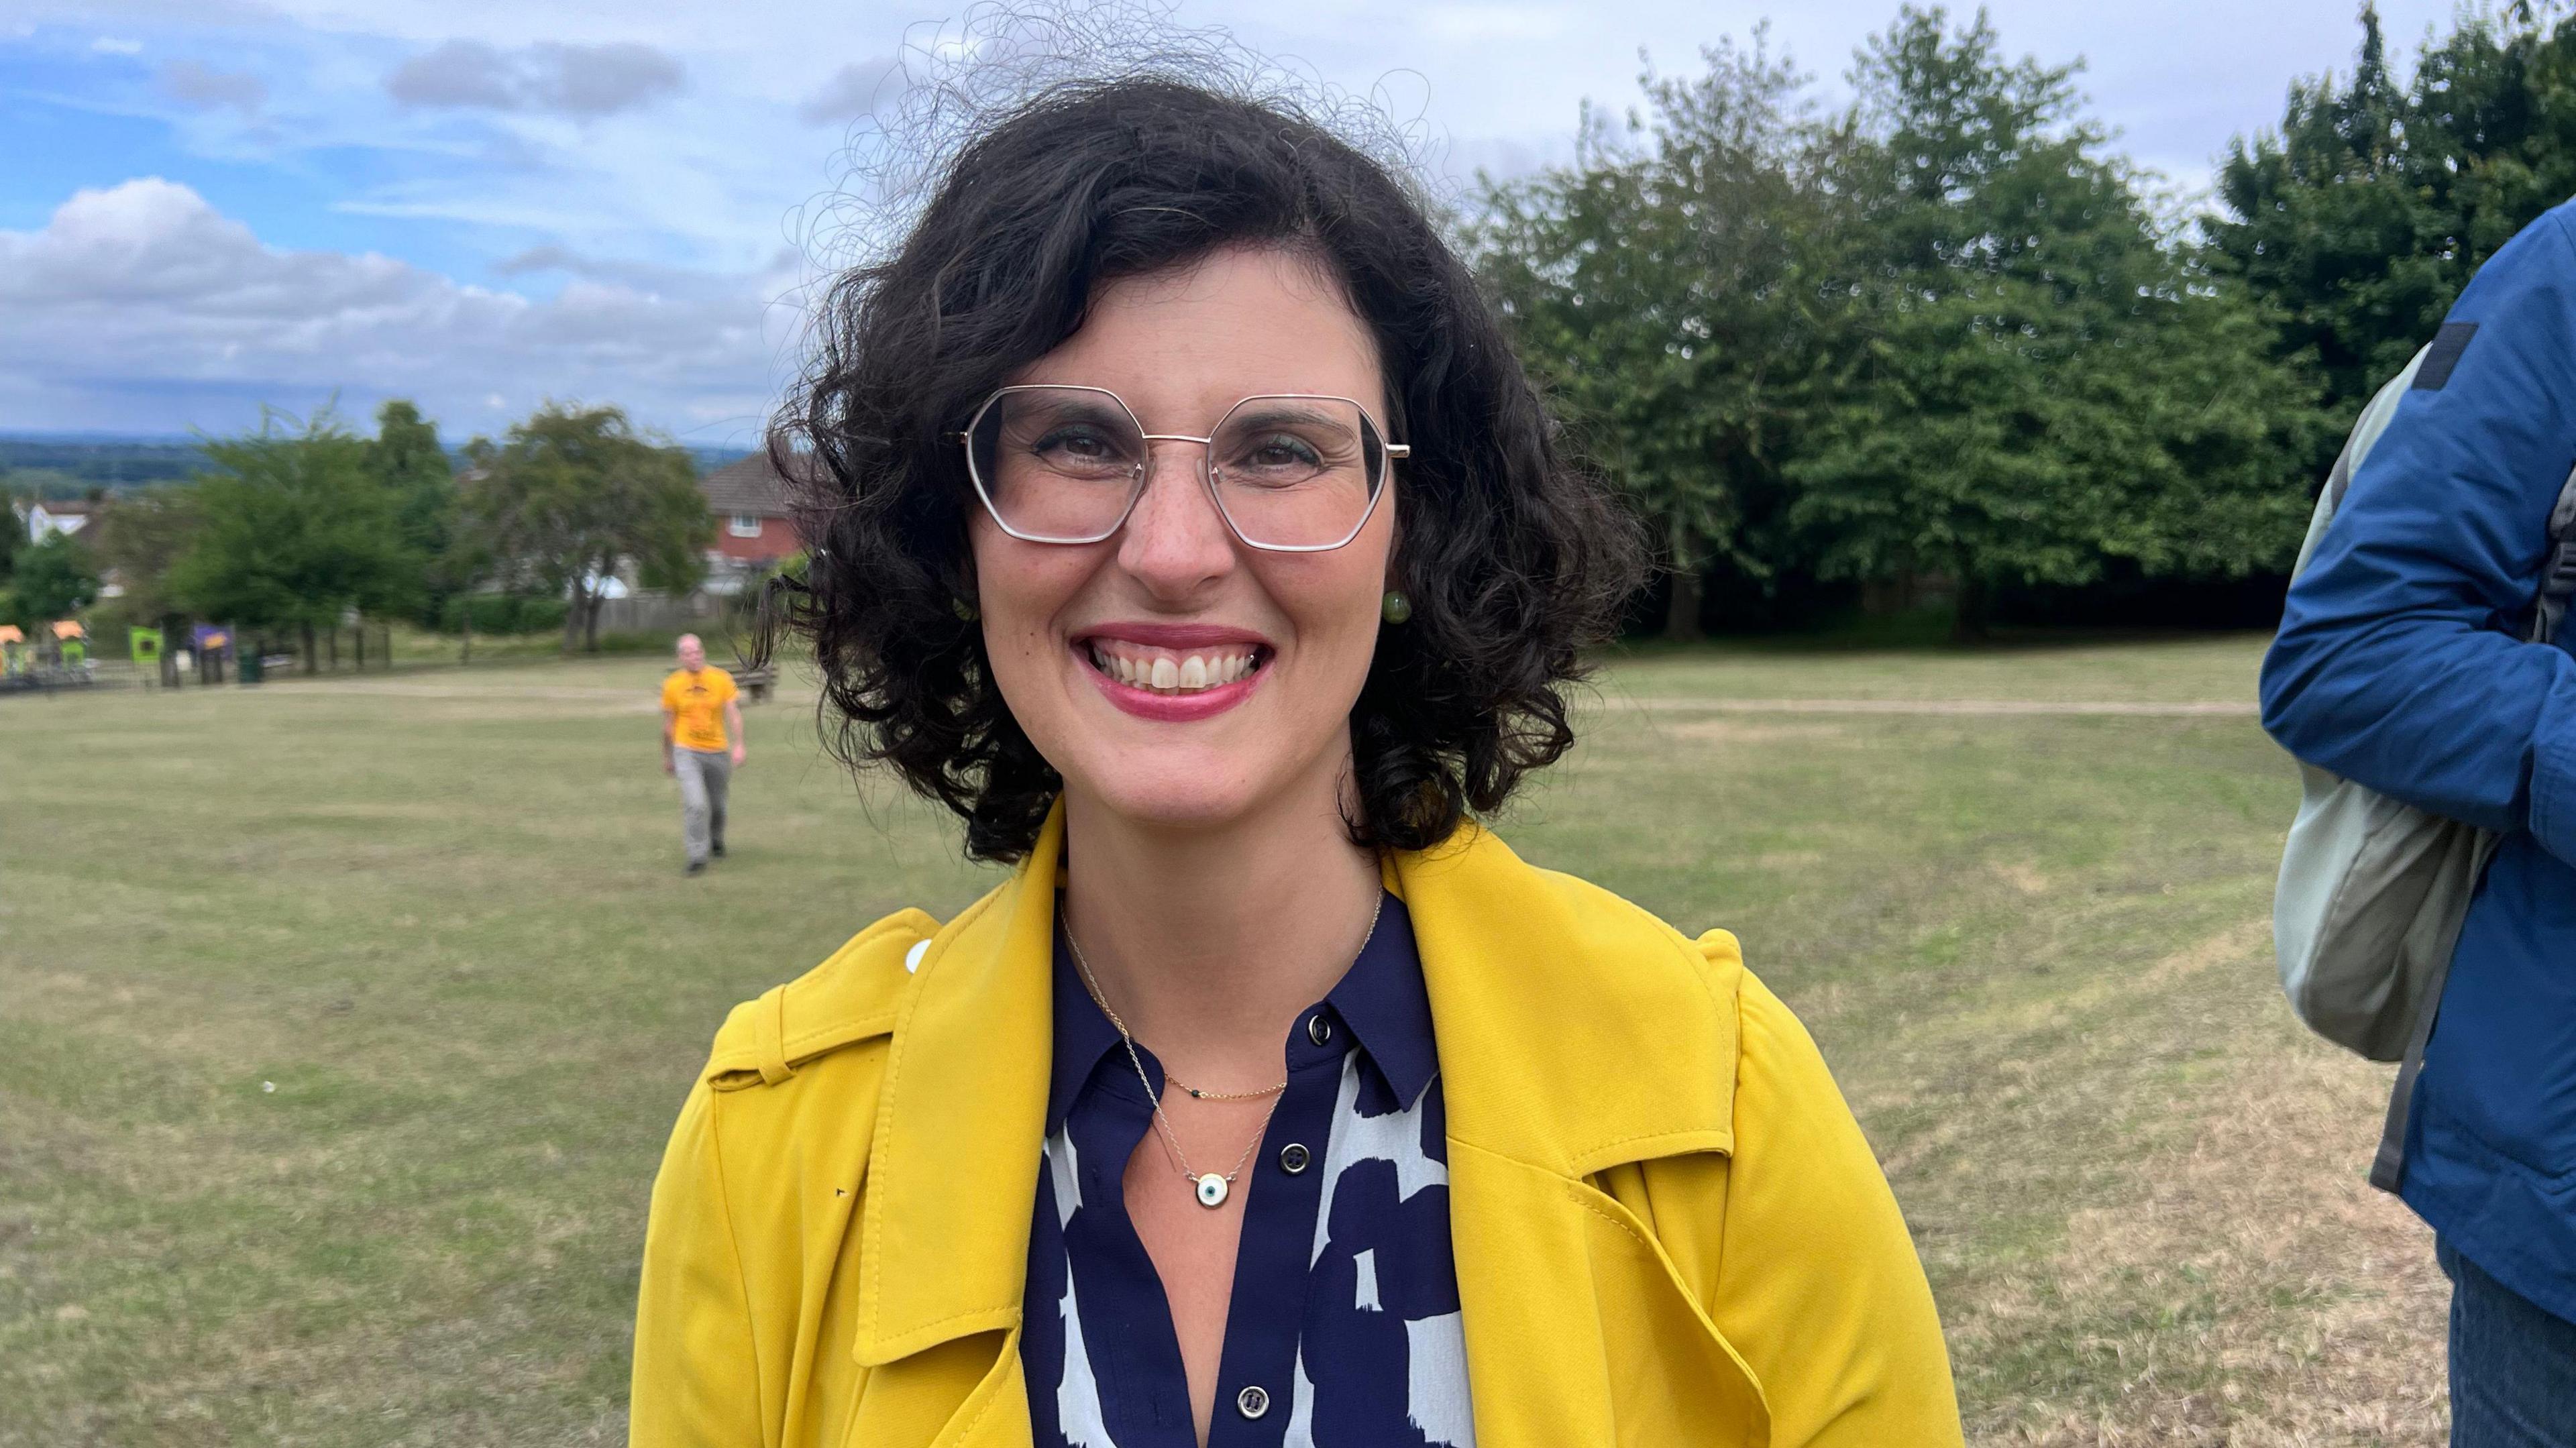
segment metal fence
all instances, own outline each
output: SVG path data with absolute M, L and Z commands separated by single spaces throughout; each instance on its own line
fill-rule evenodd
M 640 592 L 602 602 L 598 627 L 602 633 L 615 633 L 678 630 L 711 623 L 722 615 L 724 600 L 703 592 L 679 596 L 650 592 Z

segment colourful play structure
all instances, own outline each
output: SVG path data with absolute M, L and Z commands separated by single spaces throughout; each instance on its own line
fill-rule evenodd
M 0 687 L 20 689 L 87 685 L 94 681 L 85 629 L 77 620 L 60 620 L 39 627 L 32 639 L 19 626 L 0 624 Z

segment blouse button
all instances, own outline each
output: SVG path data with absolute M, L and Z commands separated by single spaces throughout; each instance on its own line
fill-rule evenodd
M 1318 1047 L 1326 1045 L 1332 1037 L 1333 1026 L 1322 1012 L 1319 1011 L 1309 1019 L 1306 1032 L 1311 1042 Z
M 1239 1412 L 1245 1419 L 1256 1420 L 1264 1416 L 1270 1405 L 1270 1396 L 1265 1389 L 1256 1385 L 1244 1387 L 1239 1393 L 1236 1401 Z
M 1279 1159 L 1281 1169 L 1290 1175 L 1301 1174 L 1309 1165 L 1310 1155 L 1308 1148 L 1299 1143 L 1290 1143 L 1283 1147 Z

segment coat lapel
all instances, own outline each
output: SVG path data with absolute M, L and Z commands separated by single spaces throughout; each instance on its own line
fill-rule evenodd
M 992 1363 L 938 1441 L 981 1444 L 1027 1441 L 1028 1425 L 1015 1348 L 1043 1128 L 1051 1031 L 1051 929 L 1063 827 L 1061 806 L 1050 817 L 1027 863 L 1005 884 L 932 937 L 894 1024 L 860 1223 L 862 1244 L 854 1357 L 889 1380 L 907 1377 L 904 1360 L 975 1334 L 988 1334 L 1003 1359 Z M 1016 1422 L 1016 1438 L 991 1436 L 1002 1422 Z
M 1646 1223 L 1585 1179 L 1616 1165 L 1686 1153 L 1731 1151 L 1737 1017 L 1733 992 L 1694 944 L 1627 902 L 1577 879 L 1530 867 L 1494 836 L 1470 825 L 1437 851 L 1395 856 L 1387 874 L 1411 912 L 1433 1009 L 1450 1135 L 1450 1218 L 1481 1448 L 1551 1448 L 1569 1442 L 1660 1442 L 1689 1425 L 1703 1443 L 1757 1445 L 1768 1439 L 1758 1385 L 1686 1289 Z

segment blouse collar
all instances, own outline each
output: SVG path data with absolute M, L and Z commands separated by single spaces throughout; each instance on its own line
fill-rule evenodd
M 1301 1023 L 1321 1009 L 1345 1027 L 1403 1104 L 1415 1103 L 1438 1069 L 1430 1003 L 1408 911 L 1400 898 L 1382 893 L 1376 922 L 1356 958 L 1322 1002 L 1299 1013 Z M 1060 1130 L 1102 1059 L 1116 1053 L 1118 1071 L 1129 1070 L 1117 1031 L 1085 988 L 1072 963 L 1060 914 L 1054 934 L 1052 1060 L 1045 1126 L 1050 1137 Z M 1301 1030 L 1291 1030 L 1287 1060 L 1291 1071 L 1320 1057 L 1340 1055 L 1343 1045 L 1314 1046 Z M 1160 1090 L 1160 1064 L 1148 1049 L 1141 1058 Z

